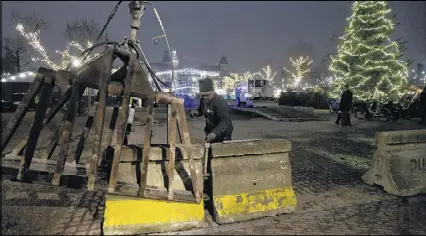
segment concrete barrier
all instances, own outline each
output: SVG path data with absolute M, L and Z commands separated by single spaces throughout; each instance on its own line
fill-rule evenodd
M 143 199 L 139 197 L 120 196 L 116 195 L 108 194 L 106 198 L 106 207 L 104 215 L 104 219 L 103 230 L 105 235 L 116 234 L 136 234 L 185 230 L 200 226 L 204 221 L 204 209 L 203 202 L 199 203 L 190 203 L 151 199 Z M 118 173 L 116 189 L 120 192 L 125 192 L 131 195 L 136 195 L 138 188 L 138 179 L 140 175 L 140 167 L 142 156 L 143 145 L 131 145 L 122 149 L 121 160 Z M 148 169 L 147 186 L 151 186 L 167 192 L 168 177 L 166 172 L 168 147 L 151 147 Z M 180 155 L 180 146 L 177 145 L 176 167 L 174 176 L 175 180 L 172 186 L 178 196 L 179 191 L 186 192 L 192 189 L 188 160 Z M 195 160 L 196 171 L 199 182 L 199 186 L 203 188 L 203 182 L 201 158 L 204 152 L 204 147 L 201 145 L 192 145 L 191 151 Z
M 213 218 L 219 224 L 243 221 L 268 216 L 272 216 L 284 213 L 291 213 L 296 211 L 297 201 L 292 185 L 292 181 L 291 166 L 289 160 L 289 153 L 291 149 L 291 144 L 288 140 L 276 139 L 271 140 L 235 141 L 227 143 L 218 143 L 212 145 L 211 171 L 212 177 L 211 192 L 213 203 Z
M 389 193 L 400 196 L 410 196 L 422 193 L 426 193 L 426 129 L 421 130 L 411 130 L 388 132 L 380 132 L 376 134 L 377 149 L 374 154 L 371 168 L 362 178 L 365 183 L 371 185 L 375 184 L 383 186 L 384 190 Z

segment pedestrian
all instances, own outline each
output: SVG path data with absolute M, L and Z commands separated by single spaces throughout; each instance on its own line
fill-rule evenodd
M 337 116 L 337 120 L 336 118 L 335 124 L 339 126 L 340 125 L 341 115 L 341 111 L 339 109 L 339 100 L 338 98 L 336 99 L 331 103 L 330 108 L 331 106 L 331 110 L 334 114 L 334 111 L 337 111 L 338 115 Z
M 210 78 L 206 78 L 199 81 L 199 89 L 201 97 L 200 101 L 200 105 L 198 110 L 192 110 L 190 113 L 190 117 L 196 117 L 204 115 L 206 120 L 206 125 L 204 130 L 206 135 L 206 142 L 209 143 L 218 142 L 222 142 L 226 140 L 231 140 L 233 129 L 232 121 L 227 103 L 224 97 L 219 95 L 214 91 L 213 82 Z
M 335 124 L 339 126 L 341 119 L 341 112 L 339 109 L 338 113 L 337 120 L 336 118 Z
M 419 104 L 418 103 L 419 108 L 419 112 L 421 120 L 417 123 L 422 124 L 426 123 L 426 87 L 424 87 L 423 91 L 420 93 Z
M 340 126 L 343 127 L 351 127 L 350 115 L 350 111 L 352 107 L 353 97 L 353 93 L 350 91 L 349 86 L 350 85 L 346 85 L 344 86 L 345 90 L 342 94 L 339 105 L 339 111 L 341 111 Z

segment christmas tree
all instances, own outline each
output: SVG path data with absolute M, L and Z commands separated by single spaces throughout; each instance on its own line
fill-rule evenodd
M 330 71 L 334 74 L 335 80 L 333 84 L 334 89 L 333 94 L 339 96 L 342 92 L 345 84 L 349 85 L 356 98 L 364 100 L 376 99 L 383 102 L 388 101 L 395 101 L 401 97 L 407 85 L 407 79 L 408 73 L 407 66 L 409 65 L 401 60 L 403 44 L 396 41 L 391 41 L 390 36 L 394 30 L 395 25 L 389 15 L 391 10 L 387 5 L 385 1 L 355 1 L 352 7 L 353 15 L 347 19 L 349 26 L 345 28 L 345 35 L 340 37 L 337 56 L 331 56 Z

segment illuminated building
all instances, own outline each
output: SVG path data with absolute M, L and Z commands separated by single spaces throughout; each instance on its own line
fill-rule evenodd
M 222 81 L 225 76 L 229 76 L 230 75 L 228 69 L 228 63 L 227 58 L 223 56 L 220 60 L 218 65 L 212 65 L 204 64 L 198 69 L 205 71 L 219 73 L 219 76 L 212 78 L 215 84 L 216 88 L 222 88 Z
M 228 63 L 226 57 L 222 57 L 218 65 L 211 65 L 203 64 L 199 69 L 191 68 L 179 68 L 179 60 L 177 56 L 176 50 L 172 50 L 172 58 L 170 58 L 168 50 L 164 52 L 163 62 L 151 63 L 151 65 L 157 76 L 166 84 L 170 86 L 172 78 L 172 72 L 171 67 L 173 62 L 174 74 L 173 90 L 177 96 L 188 96 L 192 98 L 195 97 L 198 92 L 198 80 L 208 77 L 212 79 L 217 89 L 221 89 L 222 85 L 222 80 L 224 76 L 228 75 Z

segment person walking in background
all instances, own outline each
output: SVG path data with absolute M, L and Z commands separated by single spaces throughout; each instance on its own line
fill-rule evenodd
M 339 102 L 340 102 L 338 98 L 337 99 L 331 102 L 330 107 L 330 112 L 334 113 L 336 111 L 338 115 L 337 116 L 337 120 L 336 118 L 335 124 L 339 126 L 340 125 L 341 115 L 341 111 L 339 109 Z
M 421 120 L 417 123 L 421 124 L 425 124 L 426 122 L 426 88 L 425 86 L 423 90 L 420 94 L 419 105 L 418 103 L 419 112 Z
M 350 115 L 350 111 L 352 107 L 353 98 L 353 94 L 350 90 L 348 85 L 345 85 L 345 90 L 342 95 L 340 101 L 339 107 L 339 111 L 341 111 L 341 115 L 340 124 L 341 127 L 351 127 Z
M 337 118 L 335 122 L 336 125 L 339 125 L 341 120 L 341 112 L 342 111 L 338 110 L 338 114 Z

